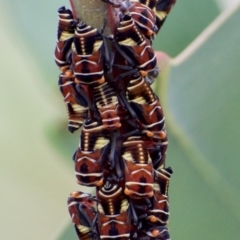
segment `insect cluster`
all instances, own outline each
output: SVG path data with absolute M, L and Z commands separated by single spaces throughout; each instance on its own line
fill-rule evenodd
M 138 239 L 142 240 L 159 239 L 170 239 L 169 232 L 167 225 L 169 216 L 168 187 L 172 171 L 171 167 L 165 168 L 165 159 L 168 142 L 165 126 L 165 119 L 159 99 L 150 86 L 158 74 L 158 70 L 156 56 L 152 47 L 152 40 L 160 29 L 175 0 L 141 1 L 125 1 L 121 2 L 103 1 L 117 9 L 116 13 L 119 20 L 113 35 L 105 36 L 102 31 L 92 27 L 80 19 L 75 19 L 71 11 L 62 6 L 58 11 L 59 15 L 58 36 L 57 45 L 55 51 L 55 62 L 60 68 L 59 86 L 68 110 L 68 130 L 73 133 L 80 128 L 81 132 L 79 146 L 73 156 L 77 181 L 81 185 L 92 187 L 96 190 L 96 197 L 80 191 L 71 193 L 68 199 L 68 208 L 78 237 L 83 240 L 102 239 Z

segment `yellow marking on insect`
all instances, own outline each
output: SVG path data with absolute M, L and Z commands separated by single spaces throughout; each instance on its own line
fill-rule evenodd
M 97 41 L 95 41 L 93 48 L 93 52 L 94 52 L 98 51 L 101 47 L 103 43 L 103 41 L 101 40 Z
M 74 34 L 64 31 L 61 33 L 60 39 L 59 40 L 61 41 L 65 41 L 73 37 L 74 35 Z
M 167 15 L 167 12 L 163 11 L 155 11 L 156 16 L 161 20 L 161 21 L 165 19 Z
M 161 192 L 161 190 L 159 184 L 155 183 L 154 182 L 154 186 L 153 186 L 155 191 L 160 192 Z
M 83 234 L 87 233 L 91 231 L 91 228 L 85 227 L 87 226 L 80 225 L 76 225 L 79 231 Z
M 120 213 L 125 212 L 129 207 L 129 203 L 127 199 L 125 199 L 121 202 L 121 206 Z
M 123 154 L 123 158 L 127 161 L 133 161 L 133 158 L 131 153 L 130 152 L 126 152 Z
M 103 208 L 101 204 L 98 204 L 97 209 L 98 207 L 98 212 L 102 214 L 104 214 L 104 212 Z
M 133 40 L 134 39 L 128 38 L 122 41 L 117 42 L 121 45 L 128 46 L 134 46 L 138 44 Z
M 78 113 L 84 112 L 89 109 L 87 108 L 89 107 L 85 107 L 77 104 L 72 104 L 72 107 L 75 112 L 80 112 Z
M 142 97 L 140 96 L 131 100 L 130 101 L 130 102 L 134 102 L 142 105 L 142 104 L 146 104 L 147 103 L 145 99 Z
M 94 146 L 94 150 L 97 149 L 101 149 L 102 148 L 109 143 L 109 139 L 104 138 L 102 137 L 103 138 L 98 138 L 98 139 L 95 144 Z

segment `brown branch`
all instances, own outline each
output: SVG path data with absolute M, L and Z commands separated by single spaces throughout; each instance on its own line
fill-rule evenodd
M 118 9 L 114 8 L 113 7 L 112 5 L 102 2 L 104 1 L 98 0 L 69 0 L 71 5 L 73 14 L 75 18 L 78 18 L 82 20 L 93 27 L 96 27 L 100 31 L 103 27 L 106 20 L 106 26 L 104 30 L 104 35 L 114 34 L 116 26 L 118 21 L 117 17 L 117 13 Z

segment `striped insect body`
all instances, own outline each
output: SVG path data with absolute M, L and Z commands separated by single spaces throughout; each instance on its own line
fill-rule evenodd
M 146 5 L 144 5 L 137 1 L 131 1 L 130 7 L 129 7 L 128 11 L 129 11 L 131 16 L 141 32 L 145 37 L 151 40 L 153 39 L 157 30 L 156 21 L 156 17 L 154 11 L 151 9 Z
M 129 55 L 130 57 L 134 62 L 139 71 L 140 71 L 141 75 L 146 76 L 148 73 L 155 72 L 157 68 L 157 63 L 156 56 L 152 48 L 150 43 L 141 33 L 133 20 L 129 15 L 125 14 L 120 21 L 120 25 L 117 29 L 117 39 L 118 43 L 123 51 Z
M 169 218 L 169 205 L 168 188 L 172 171 L 171 167 L 165 169 L 165 161 L 168 142 L 164 114 L 159 99 L 151 87 L 159 72 L 156 55 L 152 47 L 152 41 L 160 29 L 176 0 L 124 0 L 120 2 L 113 0 L 101 0 L 106 3 L 112 5 L 107 11 L 113 11 L 116 18 L 113 24 L 112 35 L 104 36 L 104 25 L 101 31 L 89 25 L 82 19 L 76 19 L 70 10 L 62 6 L 58 11 L 59 18 L 57 42 L 55 50 L 55 61 L 61 72 L 58 84 L 68 111 L 68 128 L 71 133 L 81 128 L 81 132 L 79 146 L 73 156 L 75 167 L 75 173 L 78 184 L 95 188 L 96 196 L 81 192 L 73 192 L 68 199 L 68 209 L 79 240 L 108 240 L 112 239 L 125 240 L 133 239 L 146 240 L 170 240 L 169 230 L 167 226 Z
M 128 240 L 130 236 L 130 227 L 131 223 L 129 202 L 126 196 L 124 195 L 123 188 L 119 182 L 115 182 L 113 178 L 108 177 L 104 185 L 97 190 L 97 196 L 99 200 L 97 207 L 99 219 L 98 217 L 98 223 L 100 235 L 100 239 L 117 239 Z
M 109 84 L 106 80 L 104 74 L 105 63 L 104 54 L 104 49 L 103 38 L 97 29 L 90 26 L 82 22 L 80 22 L 77 26 L 75 33 L 74 43 L 72 47 L 72 55 L 73 67 L 75 78 L 75 82 L 80 85 L 84 85 L 87 90 L 88 97 L 93 103 L 94 101 L 98 110 L 101 120 L 102 118 L 103 127 L 108 130 L 112 130 L 117 129 L 121 127 L 120 118 L 118 115 L 118 99 L 115 93 Z
M 136 114 L 141 124 L 140 127 L 142 135 L 143 133 L 144 140 L 149 152 L 151 158 L 154 165 L 155 166 L 164 160 L 167 147 L 168 143 L 167 136 L 165 128 L 165 118 L 159 101 L 157 97 L 144 77 L 136 74 L 132 76 L 127 88 L 127 98 L 133 110 Z
M 127 139 L 123 144 L 122 160 L 124 164 L 125 178 L 125 191 L 124 189 L 125 194 L 132 198 L 140 198 L 151 197 L 153 194 L 153 185 L 154 181 L 153 174 L 153 168 L 151 160 L 146 147 L 140 136 L 132 136 Z
M 157 140 L 160 141 L 165 138 L 166 134 L 165 133 L 165 118 L 163 114 L 163 112 L 158 100 L 156 99 L 155 101 L 150 104 L 139 104 L 135 102 L 131 104 L 134 109 L 137 113 L 141 122 L 142 122 L 143 128 L 145 129 L 143 132 Z
M 102 0 L 102 1 L 112 5 L 113 7 L 118 8 L 119 8 L 119 16 L 121 19 L 123 15 L 130 15 L 143 35 L 150 40 L 154 39 L 155 34 L 158 30 L 156 24 L 156 16 L 154 11 L 147 4 L 143 4 L 139 1 L 131 0 L 125 0 L 120 2 L 116 2 L 111 0 Z
M 88 119 L 84 124 L 82 132 L 80 141 L 80 145 L 73 157 L 75 164 L 75 171 L 78 183 L 82 185 L 91 186 L 99 186 L 103 184 L 103 172 L 105 161 L 109 153 L 109 142 L 110 142 L 108 133 L 105 132 L 102 125 L 99 125 L 99 123 Z
M 127 89 L 127 97 L 130 104 L 135 103 L 143 105 L 144 104 L 149 104 L 153 103 L 156 99 L 155 93 L 153 91 L 147 82 L 145 78 L 138 74 L 134 74 L 136 75 L 132 75 L 131 79 L 129 82 Z
M 58 12 L 59 14 L 59 20 L 58 29 L 57 44 L 55 50 L 55 62 L 60 68 L 62 72 L 59 77 L 59 82 L 58 82 L 60 90 L 62 94 L 67 108 L 68 114 L 68 128 L 70 132 L 73 132 L 80 128 L 83 122 L 86 118 L 88 113 L 88 107 L 86 102 L 77 92 L 75 86 L 76 86 L 74 80 L 74 75 L 71 69 L 71 46 L 74 38 L 74 34 L 76 23 L 70 10 L 65 8 L 66 7 L 61 7 Z
M 121 123 L 120 122 L 121 120 L 119 114 L 119 109 L 118 111 L 119 104 L 118 99 L 112 88 L 111 88 L 107 82 L 93 88 L 93 93 L 94 91 L 96 105 L 102 120 L 103 127 L 106 129 L 112 130 L 117 129 L 121 127 Z
M 60 90 L 63 96 L 65 104 L 66 104 L 68 115 L 68 130 L 73 133 L 75 131 L 81 127 L 85 119 L 87 118 L 88 114 L 88 105 L 86 100 L 78 93 L 76 89 L 76 85 L 74 81 L 74 77 L 66 75 L 65 73 L 61 73 L 59 78 L 59 82 L 58 82 Z
M 156 24 L 158 27 L 158 31 L 160 30 L 168 15 L 171 9 L 176 2 L 176 0 L 158 0 L 155 8 L 156 20 Z
M 89 194 L 81 192 L 73 192 L 68 199 L 68 207 L 69 213 L 70 215 L 79 239 L 88 240 L 99 239 L 97 236 L 99 235 L 97 229 L 95 225 L 96 221 L 97 213 L 96 209 L 94 207 L 94 203 L 92 200 L 92 196 Z
M 65 7 L 62 7 L 58 10 L 59 16 L 58 31 L 57 42 L 55 50 L 55 62 L 60 68 L 62 72 L 64 72 L 69 69 L 69 68 L 71 64 L 70 56 L 71 45 L 73 41 L 76 22 L 73 18 L 72 12 L 68 9 L 65 9 Z
M 176 2 L 176 0 L 139 0 L 140 3 L 147 6 L 152 10 L 154 11 L 154 14 L 156 18 L 155 25 L 156 23 L 155 34 L 157 34 L 158 33 L 166 19 L 171 9 Z
M 97 29 L 92 27 L 88 25 L 83 22 L 79 22 L 77 26 L 74 37 L 74 42 L 72 45 L 72 55 L 73 69 L 76 80 L 77 83 L 93 85 L 97 85 L 103 83 L 105 80 L 103 74 L 104 74 L 103 69 L 103 55 L 102 53 L 103 41 L 101 36 Z
M 169 181 L 172 173 L 172 169 L 170 167 L 168 168 L 162 168 L 158 170 L 155 170 L 155 175 L 154 192 L 154 196 L 152 200 L 153 201 L 152 206 L 153 206 L 151 210 L 150 209 L 148 215 L 147 219 L 149 219 L 149 221 L 153 223 L 158 223 L 156 224 L 165 226 L 168 222 L 169 216 L 169 210 L 168 191 Z

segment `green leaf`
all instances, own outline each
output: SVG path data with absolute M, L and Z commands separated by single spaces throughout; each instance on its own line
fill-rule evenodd
M 59 236 L 56 238 L 52 240 L 78 240 L 78 238 L 74 228 L 71 222 L 69 220 L 69 224 L 67 224 L 67 225 L 62 231 L 60 235 L 61 236 Z
M 239 176 L 240 163 L 239 159 L 240 151 L 239 145 L 240 139 L 239 121 L 240 117 L 240 96 L 239 92 L 240 86 L 239 78 L 240 74 L 239 64 L 240 60 L 240 50 L 239 46 L 240 38 L 239 24 L 240 20 L 240 5 L 239 3 L 224 13 L 185 51 L 176 58 L 170 61 L 168 78 L 162 77 L 162 86 L 157 86 L 164 107 L 170 142 L 167 158 L 167 164 L 173 168 L 174 172 L 170 186 L 170 198 L 171 210 L 170 228 L 173 239 L 231 239 L 239 236 L 240 212 L 239 204 L 240 198 L 239 187 L 240 183 Z
M 198 36 L 198 34 L 206 28 L 210 22 L 212 22 L 219 13 L 220 12 L 214 0 L 203 0 L 199 1 L 185 0 L 177 0 L 177 1 L 166 20 L 156 39 L 154 40 L 153 45 L 156 50 L 160 50 L 165 52 L 173 57 L 180 53 L 184 49 Z

